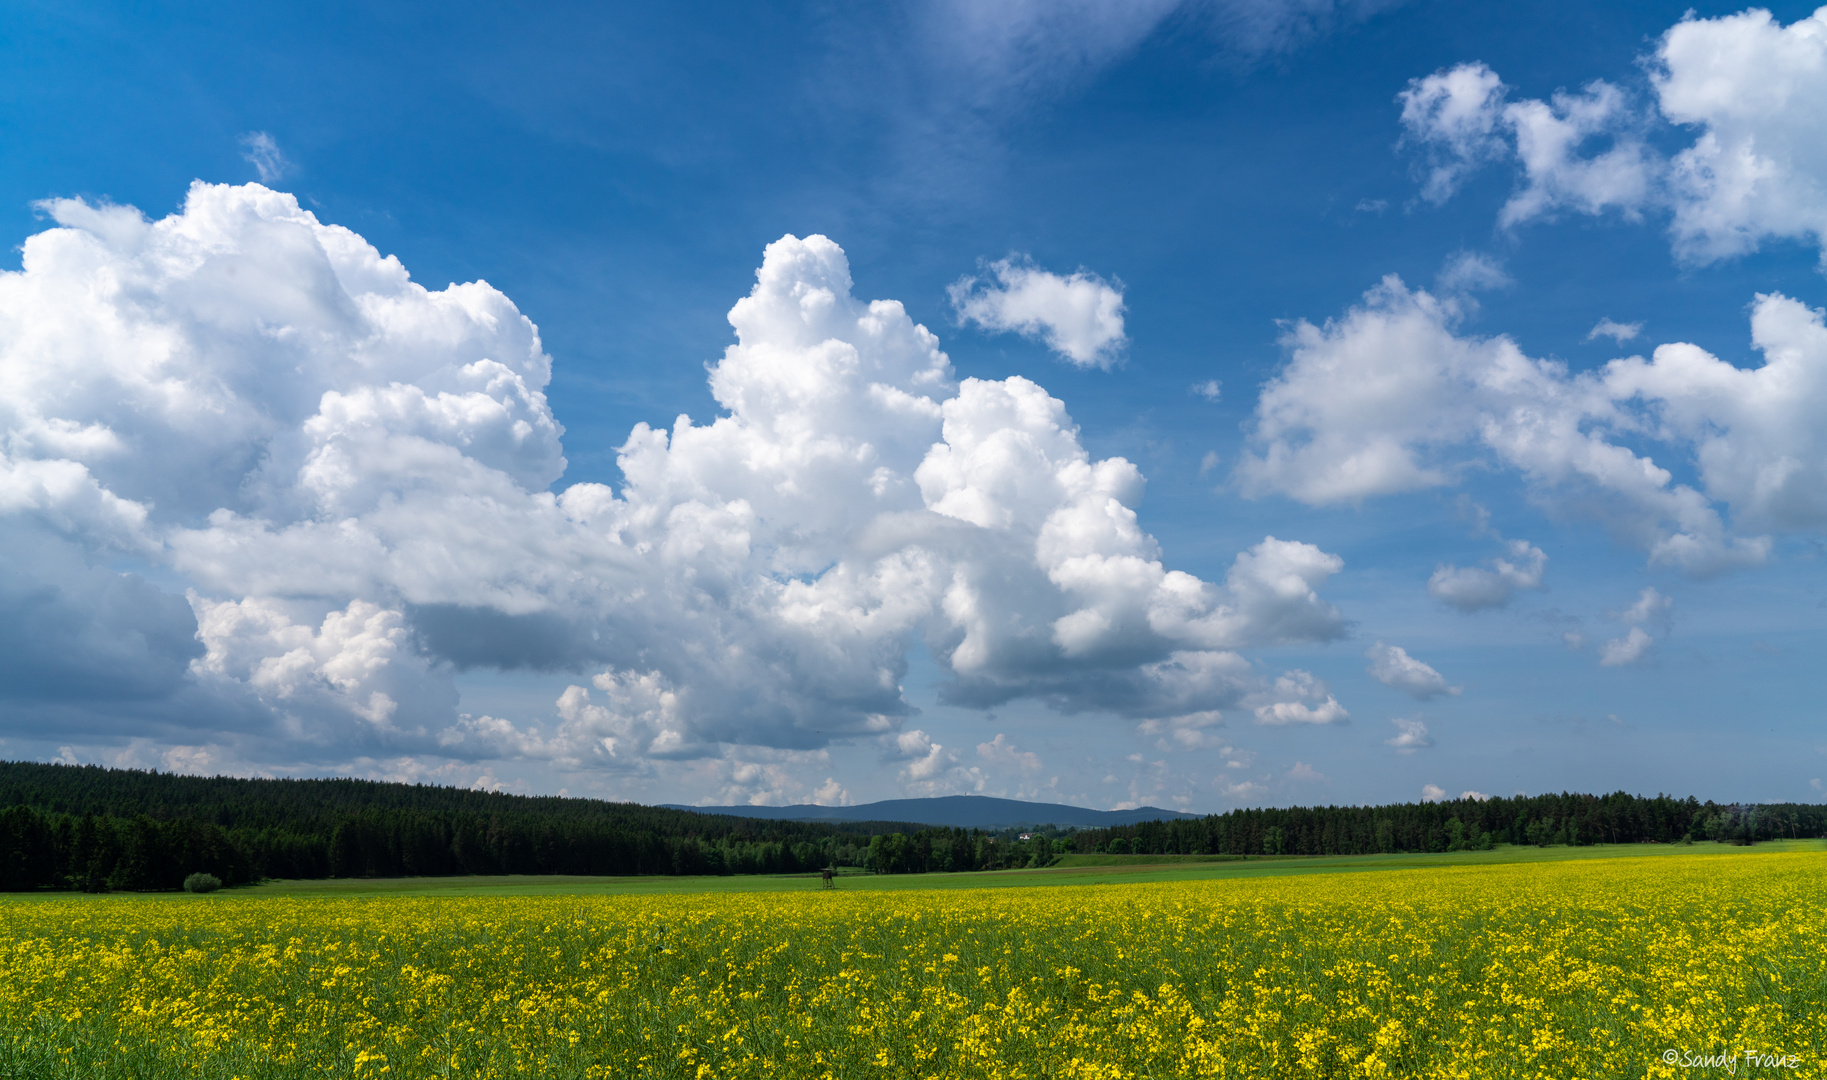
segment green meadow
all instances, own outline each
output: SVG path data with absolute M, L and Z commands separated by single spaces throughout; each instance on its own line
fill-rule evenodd
M 1763 842 L 1750 847 L 1706 842 L 1689 845 L 1642 844 L 1538 847 L 1502 845 L 1493 850 L 1430 854 L 1407 853 L 1352 856 L 1067 855 L 1048 868 L 981 872 L 880 875 L 847 869 L 835 879 L 836 889 L 874 891 L 1045 887 L 1256 878 L 1334 873 L 1694 855 L 1736 858 L 1783 852 L 1827 852 L 1827 839 Z M 225 897 L 496 896 L 697 894 L 816 891 L 823 886 L 818 875 L 798 874 L 672 877 L 485 876 L 270 881 L 193 898 L 205 903 Z M 151 894 L 115 893 L 96 897 L 97 902 L 131 901 Z M 6 899 L 68 898 L 68 893 L 13 894 Z

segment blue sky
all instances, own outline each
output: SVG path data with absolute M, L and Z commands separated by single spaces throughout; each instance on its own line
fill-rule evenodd
M 1191 809 L 1613 788 L 1737 800 L 1818 798 L 1827 761 L 1819 701 L 1827 443 L 1812 431 L 1827 402 L 1822 265 L 1827 222 L 1827 33 L 1807 9 L 1284 3 L 935 2 L 867 5 L 432 6 L 14 5 L 1 17 L 0 224 L 15 246 L 0 286 L 0 376 L 5 379 L 0 754 L 204 771 L 342 773 L 674 802 L 835 801 L 963 792 Z

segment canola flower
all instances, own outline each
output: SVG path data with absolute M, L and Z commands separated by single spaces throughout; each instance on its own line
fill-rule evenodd
M 443 1077 L 710 1078 L 1573 1077 L 1722 1075 L 1730 1053 L 1736 1075 L 1822 1076 L 1827 1058 L 1827 856 L 1778 854 L 1732 858 L 1699 856 L 1331 874 L 1270 879 L 1002 890 L 445 899 L 85 898 L 0 902 L 0 1077 Z

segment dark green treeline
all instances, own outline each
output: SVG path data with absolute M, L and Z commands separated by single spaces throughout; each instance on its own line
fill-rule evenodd
M 1078 851 L 1124 851 L 1143 854 L 1338 855 L 1462 850 L 1495 844 L 1576 845 L 1631 843 L 1673 843 L 1696 839 L 1750 844 L 1765 839 L 1827 837 L 1827 806 L 1803 804 L 1724 805 L 1659 795 L 1651 799 L 1620 792 L 1603 796 L 1570 793 L 1368 807 L 1244 809 L 1198 819 L 1148 822 L 1106 830 L 1082 830 L 1075 835 Z
M 176 889 L 191 872 L 210 872 L 229 885 L 269 878 L 436 876 L 483 874 L 683 875 L 806 872 L 826 865 L 857 866 L 889 874 L 1044 866 L 1071 851 L 1147 854 L 1310 855 L 1463 850 L 1501 843 L 1574 844 L 1721 840 L 1738 842 L 1827 835 L 1827 807 L 1804 805 L 1725 806 L 1667 797 L 1556 795 L 1385 806 L 1237 810 L 1209 817 L 1071 832 L 1045 827 L 1031 836 L 875 822 L 815 823 L 749 819 L 586 799 L 519 796 L 471 790 L 342 779 L 279 780 L 195 777 L 94 767 L 0 762 L 0 889 Z
M 498 874 L 663 875 L 801 872 L 827 865 L 862 865 L 872 834 L 917 828 L 895 823 L 808 823 L 757 820 L 587 799 L 520 796 L 462 789 L 344 779 L 277 780 L 197 777 L 95 767 L 0 761 L 0 889 L 174 889 L 192 872 L 209 872 L 231 886 L 265 878 L 387 877 Z
M 1647 798 L 1620 793 L 1604 796 L 1570 794 L 1366 807 L 1329 807 L 1238 810 L 1202 818 L 1147 822 L 1107 829 L 1061 830 L 1049 827 L 1018 835 L 1013 830 L 975 838 L 976 851 L 964 854 L 950 841 L 924 833 L 874 836 L 861 864 L 882 873 L 1046 866 L 1068 853 L 1215 855 L 1235 858 L 1282 855 L 1349 855 L 1489 849 L 1497 844 L 1584 845 L 1603 843 L 1674 843 L 1707 840 L 1746 844 L 1767 839 L 1827 837 L 1827 806 L 1793 804 L 1728 805 L 1662 796 Z

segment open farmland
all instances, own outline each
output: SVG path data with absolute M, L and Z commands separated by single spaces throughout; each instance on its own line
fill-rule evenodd
M 724 1077 L 1679 1076 L 1704 1055 L 1737 1054 L 1737 1075 L 1820 1076 L 1827 1051 L 1827 854 L 1794 851 L 1457 865 L 1031 889 L 841 890 L 650 895 L 248 896 L 21 899 L 0 904 L 0 1075 L 92 1077 Z

